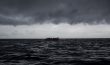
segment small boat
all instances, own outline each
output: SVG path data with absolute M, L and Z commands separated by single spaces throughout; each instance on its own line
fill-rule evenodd
M 49 41 L 59 41 L 59 38 L 47 38 L 44 40 Z

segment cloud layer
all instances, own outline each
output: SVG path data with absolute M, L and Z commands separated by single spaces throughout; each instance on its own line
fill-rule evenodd
M 82 23 L 95 24 L 100 24 L 104 23 L 101 21 L 106 20 L 103 22 L 109 24 L 110 22 L 110 10 L 109 3 L 110 5 L 110 0 L 0 0 L 0 24 L 3 25 L 23 25 L 39 23 L 49 23 L 47 22 L 56 23 L 54 24 L 62 23 L 66 22 L 70 24 Z

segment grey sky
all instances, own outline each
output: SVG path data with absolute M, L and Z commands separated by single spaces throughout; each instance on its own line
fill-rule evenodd
M 110 0 L 0 0 L 0 38 L 41 38 L 52 37 L 71 38 L 110 38 Z

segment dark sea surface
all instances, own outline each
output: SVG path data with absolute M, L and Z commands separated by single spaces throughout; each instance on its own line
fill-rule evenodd
M 110 40 L 109 38 L 105 38 L 101 39 L 95 38 L 97 39 L 67 39 L 53 40 L 37 39 L 0 39 L 0 65 L 96 65 L 94 64 L 101 65 L 110 65 Z

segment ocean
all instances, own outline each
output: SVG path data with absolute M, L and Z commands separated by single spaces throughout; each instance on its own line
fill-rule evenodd
M 107 64 L 105 65 L 110 65 L 110 39 L 108 38 L 89 38 L 87 39 L 62 39 L 54 40 L 38 39 L 0 39 L 0 65 L 92 65 L 96 64 L 98 65 L 102 65 Z

